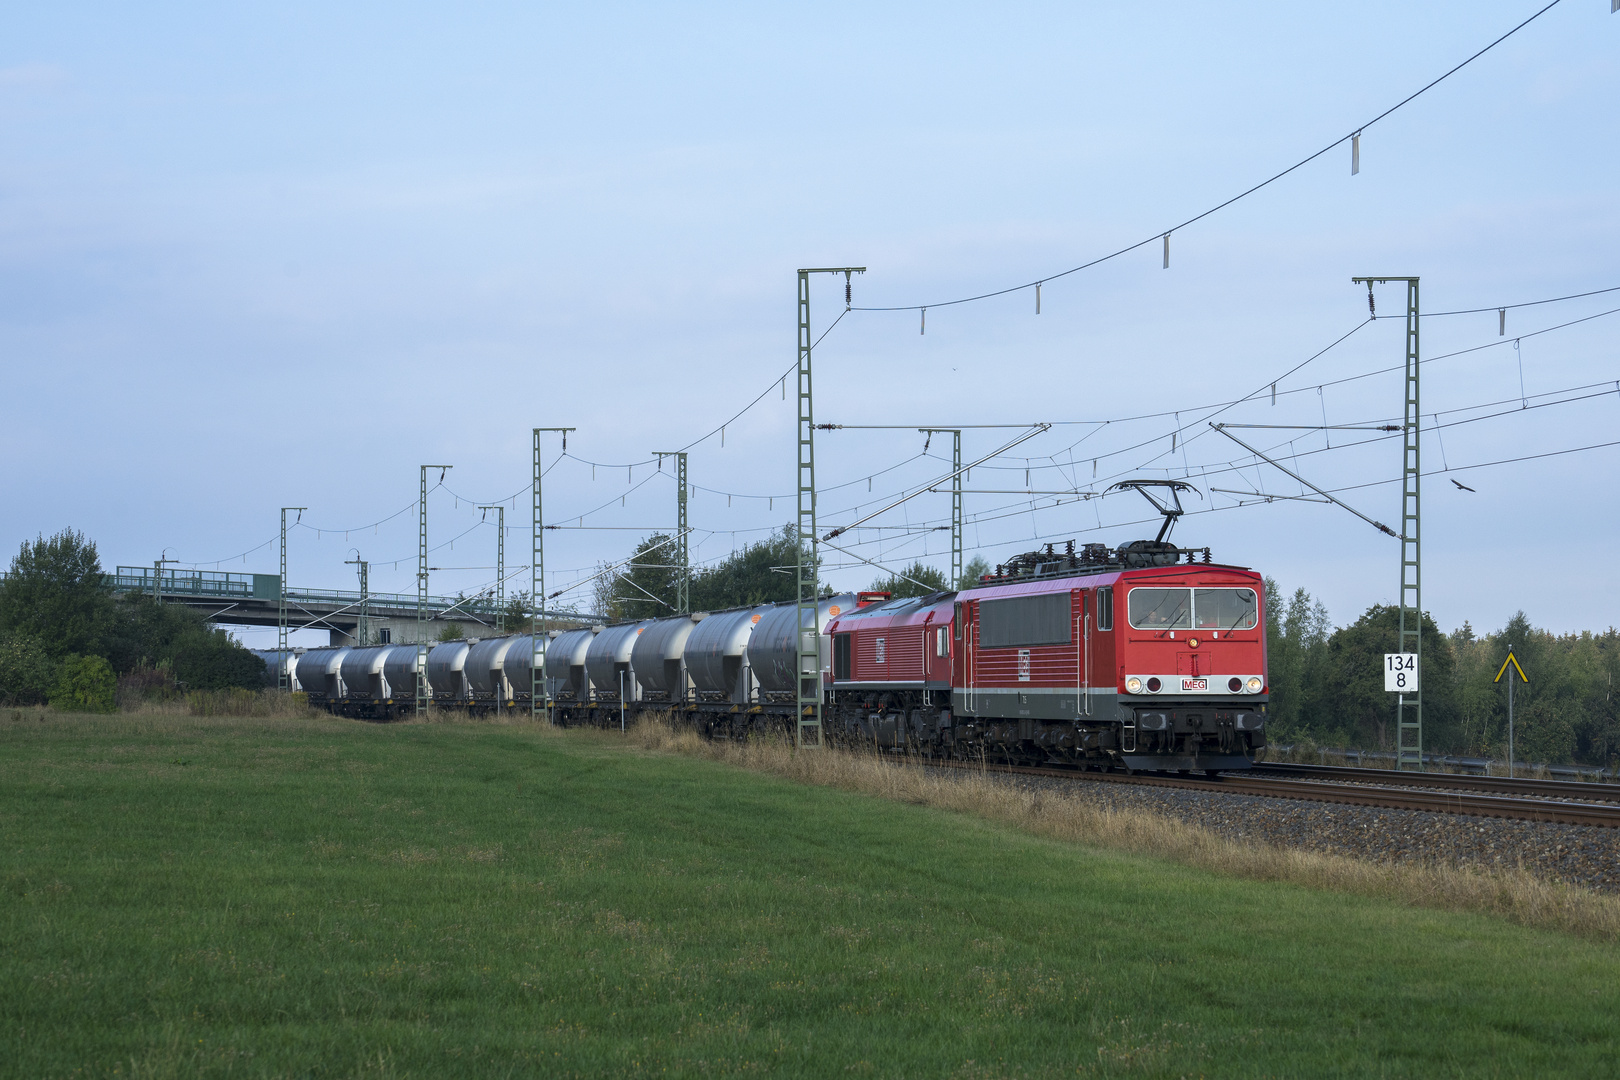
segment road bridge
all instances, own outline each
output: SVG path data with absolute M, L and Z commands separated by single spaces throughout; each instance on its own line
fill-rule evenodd
M 282 584 L 278 575 L 234 573 L 163 568 L 119 566 L 108 582 L 116 593 L 140 592 L 159 596 L 163 602 L 181 603 L 202 613 L 211 623 L 263 626 L 279 626 Z M 362 594 L 357 591 L 288 588 L 285 595 L 289 630 L 326 629 L 333 645 L 354 645 L 362 611 Z M 414 643 L 418 640 L 417 595 L 373 592 L 364 598 L 369 643 Z M 427 598 L 427 637 L 433 641 L 446 624 L 461 624 L 470 638 L 494 635 L 496 608 L 490 597 L 431 597 Z

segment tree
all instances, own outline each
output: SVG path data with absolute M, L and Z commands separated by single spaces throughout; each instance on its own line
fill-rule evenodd
M 744 546 L 714 565 L 699 571 L 693 577 L 690 594 L 692 610 L 715 610 L 796 600 L 798 544 L 795 525 L 787 525 L 759 543 Z
M 924 596 L 949 589 L 944 573 L 919 561 L 900 572 L 874 581 L 870 590 L 890 593 L 895 598 Z
M 640 619 L 666 616 L 675 612 L 678 570 L 672 563 L 674 546 L 668 534 L 656 533 L 639 542 L 627 564 L 611 577 L 612 585 L 609 598 L 612 617 L 620 619 Z
M 1335 631 L 1328 640 L 1313 725 L 1326 737 L 1345 740 L 1359 746 L 1394 749 L 1395 695 L 1383 690 L 1383 654 L 1397 652 L 1399 608 L 1375 604 L 1355 623 Z M 1454 675 L 1456 662 L 1449 639 L 1440 632 L 1427 612 L 1421 622 L 1422 656 L 1421 680 L 1425 744 L 1429 750 L 1455 744 L 1459 733 Z
M 592 612 L 600 618 L 609 622 L 618 620 L 620 615 L 615 599 L 615 588 L 616 572 L 611 563 L 603 562 L 598 563 L 590 585 L 592 600 Z
M 458 641 L 467 636 L 464 628 L 460 623 L 450 622 L 444 624 L 437 633 L 436 641 L 440 643 L 446 643 Z
M 1583 691 L 1580 675 L 1572 661 L 1576 636 L 1560 639 L 1548 632 L 1532 627 L 1522 609 L 1511 618 L 1501 632 L 1488 638 L 1482 651 L 1487 658 L 1476 676 L 1483 688 L 1488 685 L 1489 720 L 1483 748 L 1494 756 L 1507 756 L 1506 684 L 1493 682 L 1510 648 L 1531 682 L 1515 686 L 1515 723 L 1514 756 L 1520 760 L 1560 763 L 1573 759 L 1577 743 L 1575 723 Z
M 65 529 L 48 539 L 41 536 L 31 543 L 24 541 L 0 587 L 0 630 L 24 634 L 36 640 L 50 657 L 58 659 L 70 654 L 104 654 L 117 623 L 115 601 L 106 587 L 95 544 L 73 529 Z
M 99 656 L 86 656 L 74 654 L 63 659 L 58 669 L 57 683 L 50 696 L 50 705 L 55 709 L 80 712 L 107 713 L 115 711 L 116 678 L 111 667 L 105 659 Z
M 264 685 L 266 670 L 262 659 L 229 637 L 225 631 L 212 627 L 201 613 L 181 603 L 157 604 L 149 594 L 132 592 L 116 603 L 117 628 L 110 637 L 104 653 L 114 670 L 122 675 L 143 667 L 168 670 L 179 684 L 188 690 L 257 689 Z
M 505 627 L 510 631 L 518 633 L 531 631 L 531 601 L 532 595 L 529 590 L 517 590 L 507 598 L 503 611 Z
M 792 601 L 796 596 L 798 546 L 796 528 L 789 524 L 765 540 L 738 549 L 714 565 L 691 572 L 688 587 L 688 600 L 691 611 L 708 611 Z M 602 563 L 592 587 L 595 613 L 605 618 L 619 620 L 665 616 L 675 612 L 679 569 L 673 565 L 673 545 L 666 534 L 653 534 L 639 543 L 628 562 L 615 571 Z
M 1332 629 L 1325 606 L 1302 588 L 1297 588 L 1285 607 L 1282 590 L 1273 579 L 1265 578 L 1264 585 L 1268 670 L 1267 679 L 1270 690 L 1269 720 L 1274 739 L 1285 741 L 1311 732 L 1310 718 L 1321 711 L 1317 691 L 1327 659 L 1327 643 Z
M 0 632 L 0 703 L 7 706 L 41 704 L 47 700 L 55 685 L 55 666 L 38 640 L 26 634 Z
M 983 556 L 975 555 L 965 565 L 961 576 L 956 583 L 956 588 L 960 590 L 975 587 L 979 584 L 981 577 L 991 571 L 992 566 Z

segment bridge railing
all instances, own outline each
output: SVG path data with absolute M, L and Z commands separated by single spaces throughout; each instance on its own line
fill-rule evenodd
M 152 592 L 155 583 L 159 592 L 168 595 L 193 595 L 223 598 L 250 598 L 254 596 L 256 579 L 268 577 L 274 582 L 275 576 L 206 571 L 166 569 L 157 574 L 155 568 L 118 566 L 113 574 L 107 575 L 109 584 L 115 591 L 137 591 Z
M 160 574 L 155 574 L 155 568 L 120 566 L 107 576 L 109 586 L 119 592 L 153 592 L 155 583 L 158 592 L 166 596 L 193 596 L 212 599 L 257 599 L 276 602 L 281 594 L 278 575 L 249 574 L 164 568 Z M 287 601 L 345 606 L 358 605 L 362 595 L 356 590 L 287 588 Z M 425 599 L 430 612 L 435 614 L 452 609 L 474 615 L 493 615 L 495 607 L 492 597 L 459 598 L 447 596 L 430 596 Z M 372 608 L 415 609 L 417 594 L 370 592 L 367 599 Z

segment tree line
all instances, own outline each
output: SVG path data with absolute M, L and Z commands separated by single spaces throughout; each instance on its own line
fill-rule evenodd
M 186 691 L 262 687 L 266 670 L 260 659 L 184 604 L 159 604 L 143 592 L 113 595 L 92 541 L 69 529 L 22 544 L 0 586 L 0 705 L 48 704 L 79 710 L 112 710 L 122 700 L 168 696 Z M 1507 741 L 1506 692 L 1493 679 L 1511 647 L 1531 679 L 1515 691 L 1515 751 L 1521 760 L 1612 765 L 1620 761 L 1620 708 L 1615 685 L 1620 666 L 1620 630 L 1559 635 L 1534 627 L 1520 611 L 1499 631 L 1479 635 L 1467 622 L 1448 635 L 1425 613 L 1422 622 L 1424 738 L 1427 751 L 1505 758 Z M 1395 744 L 1393 695 L 1383 690 L 1382 654 L 1397 651 L 1398 609 L 1376 604 L 1347 626 L 1334 627 L 1325 606 L 1301 587 L 1287 594 L 1269 577 L 1265 582 L 1271 740 L 1389 749 Z M 688 575 L 688 607 L 697 612 L 792 601 L 796 594 L 797 530 L 791 525 Z M 645 538 L 623 565 L 603 564 L 591 599 L 597 616 L 617 620 L 655 617 L 676 611 L 679 574 L 667 534 Z M 973 586 L 990 566 L 975 557 L 957 582 L 922 561 L 874 580 L 870 589 L 904 597 Z M 528 599 L 512 598 L 508 623 L 525 624 Z
M 260 658 L 207 623 L 201 614 L 181 604 L 160 604 L 144 592 L 114 596 L 100 564 L 95 544 L 79 532 L 70 529 L 22 544 L 0 586 L 0 705 L 45 704 L 80 711 L 112 711 L 122 699 L 169 696 L 187 691 L 263 687 L 265 667 Z
M 746 545 L 713 565 L 688 572 L 688 608 L 693 611 L 710 611 L 796 600 L 797 562 L 796 526 L 789 524 L 759 543 Z M 643 619 L 675 613 L 680 571 L 674 562 L 674 546 L 669 534 L 658 533 L 641 540 L 625 563 L 600 563 L 592 598 L 595 613 L 611 620 Z M 870 586 L 871 591 L 887 592 L 896 597 L 918 596 L 977 584 L 979 577 L 991 569 L 987 561 L 977 556 L 966 564 L 960 581 L 953 585 L 942 571 L 918 561 L 895 573 L 878 576 Z
M 1427 612 L 1423 615 L 1421 679 L 1425 751 L 1506 759 L 1508 737 L 1505 686 L 1493 681 L 1511 648 L 1531 681 L 1515 687 L 1514 752 L 1519 761 L 1613 765 L 1620 761 L 1620 717 L 1614 688 L 1620 663 L 1620 630 L 1558 634 L 1534 627 L 1521 610 L 1500 631 L 1479 635 L 1468 622 L 1449 634 L 1441 632 Z M 1303 739 L 1322 744 L 1389 750 L 1395 744 L 1395 696 L 1383 689 L 1382 655 L 1397 650 L 1399 608 L 1376 604 L 1350 625 L 1334 629 L 1324 606 L 1301 587 L 1288 596 L 1269 577 L 1265 582 L 1270 694 L 1269 739 L 1281 745 Z
M 1467 623 L 1448 635 L 1425 613 L 1422 619 L 1424 745 L 1427 752 L 1506 758 L 1507 726 L 1505 689 L 1493 680 L 1511 646 L 1532 681 L 1515 690 L 1515 754 L 1522 761 L 1620 764 L 1620 711 L 1615 694 L 1620 655 L 1620 630 L 1559 635 L 1535 628 L 1521 611 L 1499 631 L 1480 635 Z M 1349 625 L 1335 628 L 1324 605 L 1301 587 L 1288 595 L 1270 578 L 1265 580 L 1270 739 L 1283 744 L 1306 740 L 1322 744 L 1388 750 L 1395 746 L 1394 696 L 1383 689 L 1383 654 L 1397 651 L 1399 609 L 1375 604 Z M 791 525 L 689 576 L 689 609 L 695 611 L 795 600 L 796 529 Z M 667 533 L 645 538 L 617 571 L 602 563 L 593 598 L 596 614 L 617 620 L 655 617 L 676 611 L 678 573 Z M 918 561 L 898 572 L 877 576 L 870 588 L 903 598 L 974 585 L 990 566 L 976 556 L 953 585 L 941 570 Z

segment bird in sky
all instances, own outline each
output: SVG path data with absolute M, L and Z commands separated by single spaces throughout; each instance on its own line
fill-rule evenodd
M 1451 482 L 1459 489 L 1465 491 L 1478 493 L 1474 489 L 1462 484 L 1452 477 Z

